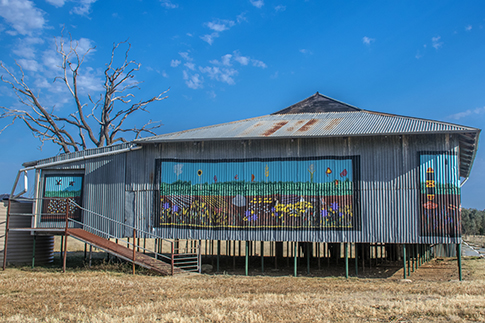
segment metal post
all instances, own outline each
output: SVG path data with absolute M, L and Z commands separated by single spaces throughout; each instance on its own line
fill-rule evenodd
M 459 279 L 461 281 L 463 280 L 462 273 L 462 267 L 461 250 L 461 243 L 460 243 L 456 245 L 456 250 L 458 263 Z
M 175 242 L 171 241 L 171 274 L 173 277 L 174 273 L 174 243 Z
M 89 267 L 91 267 L 92 263 L 92 253 L 93 247 L 94 246 L 90 245 L 89 258 Z
M 322 269 L 321 268 L 321 264 L 320 253 L 321 243 L 317 242 L 316 245 L 317 247 L 318 245 L 317 250 L 317 256 L 318 266 L 318 270 Z
M 261 261 L 261 272 L 264 273 L 264 241 L 261 241 L 260 243 Z
M 293 242 L 294 244 L 294 276 L 297 277 L 297 271 L 298 255 L 297 249 L 298 247 L 298 242 Z
M 249 241 L 246 241 L 245 256 L 245 275 L 248 276 L 249 257 Z
M 358 247 L 356 243 L 354 243 L 354 247 L 355 263 L 355 275 L 358 276 Z
M 410 259 L 411 265 L 410 263 L 411 271 L 414 272 L 415 270 L 415 259 L 416 253 L 415 244 L 412 244 L 410 250 Z
M 63 272 L 67 271 L 66 270 L 67 251 L 67 246 L 68 228 L 69 210 L 69 199 L 66 199 L 66 204 L 65 225 L 65 230 L 64 235 L 65 239 L 64 246 L 63 265 Z
M 233 270 L 237 269 L 236 268 L 236 242 L 234 239 L 233 244 Z
M 132 270 L 132 274 L 135 275 L 135 267 L 136 253 L 136 249 L 135 242 L 137 241 L 136 238 L 136 230 L 134 227 L 133 232 L 133 255 Z
M 216 262 L 217 264 L 216 269 L 217 267 L 216 272 L 219 272 L 220 264 L 220 257 L 221 241 L 219 240 L 217 240 L 217 255 Z
M 403 244 L 403 263 L 404 265 L 403 270 L 404 268 L 403 273 L 403 278 L 405 279 L 407 278 L 406 273 L 406 246 L 407 245 Z
M 4 272 L 6 268 L 7 254 L 7 244 L 8 240 L 9 228 L 10 215 L 11 201 L 9 197 L 8 204 L 7 212 L 6 227 L 4 244 L 4 248 L 3 267 Z
M 38 236 L 34 235 L 33 238 L 33 246 L 32 263 L 32 269 L 34 269 L 35 261 L 36 244 L 36 237 Z
M 349 268 L 348 264 L 349 266 L 348 251 L 348 243 L 345 243 L 345 273 L 347 280 L 349 276 Z
M 307 259 L 307 273 L 309 276 L 310 272 L 310 258 L 311 254 L 310 249 L 310 244 L 308 241 L 306 244 L 306 253 L 305 255 Z

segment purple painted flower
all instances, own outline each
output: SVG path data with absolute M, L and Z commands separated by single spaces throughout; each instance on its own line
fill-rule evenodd
M 173 205 L 172 208 L 173 213 L 174 212 L 178 212 L 179 210 L 179 209 L 178 205 Z
M 167 202 L 163 204 L 163 208 L 166 209 L 170 209 L 170 204 Z
M 322 217 L 327 217 L 328 215 L 328 211 L 325 209 L 324 208 L 321 212 Z
M 331 202 L 331 206 L 332 210 L 336 210 L 335 211 L 339 209 L 339 206 L 337 202 L 333 202 L 332 204 Z
M 251 215 L 251 211 L 250 210 L 246 210 L 245 212 L 245 216 L 248 217 Z

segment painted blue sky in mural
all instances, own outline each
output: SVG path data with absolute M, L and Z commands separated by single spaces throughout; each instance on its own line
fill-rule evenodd
M 420 174 L 421 182 L 426 181 L 426 171 L 430 166 L 435 172 L 435 179 L 436 183 L 447 184 L 452 184 L 459 187 L 459 180 L 457 172 L 457 155 L 439 154 L 421 154 L 420 157 L 421 166 L 420 169 Z
M 344 181 L 348 179 L 352 181 L 353 176 L 351 159 L 306 159 L 304 160 L 250 161 L 244 162 L 235 161 L 207 162 L 167 161 L 162 161 L 161 170 L 161 181 L 165 183 L 172 183 L 178 180 L 185 181 L 189 181 L 193 184 L 201 183 L 230 182 L 236 181 L 257 182 L 310 182 L 312 177 L 311 172 L 313 173 L 313 182 L 318 183 L 326 183 L 336 181 L 334 180 Z
M 46 182 L 45 190 L 49 192 L 54 192 L 81 191 L 82 187 L 82 176 L 50 176 L 45 178 L 45 184 Z

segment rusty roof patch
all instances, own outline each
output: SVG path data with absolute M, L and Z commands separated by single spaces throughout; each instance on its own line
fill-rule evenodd
M 287 121 L 281 121 L 279 122 L 278 122 L 272 127 L 263 133 L 263 136 L 269 136 L 273 134 L 278 130 L 284 126 L 289 122 Z
M 306 123 L 299 129 L 298 130 L 299 132 L 303 132 L 308 131 L 311 127 L 312 126 L 319 121 L 316 119 L 311 119 Z
M 332 120 L 327 124 L 329 125 L 326 125 L 324 129 L 327 130 L 331 130 L 333 129 L 342 122 L 343 118 L 337 118 Z

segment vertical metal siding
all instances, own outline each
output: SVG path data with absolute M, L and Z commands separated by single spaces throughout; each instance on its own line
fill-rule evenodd
M 418 152 L 423 151 L 445 151 L 458 154 L 458 139 L 452 136 L 438 134 L 434 135 L 416 135 L 297 139 L 236 140 L 229 141 L 177 142 L 147 145 L 140 150 L 86 161 L 85 166 L 80 163 L 67 164 L 56 169 L 81 169 L 85 167 L 84 207 L 114 219 L 141 229 L 155 232 L 167 238 L 230 240 L 353 242 L 418 243 L 455 243 L 460 241 L 460 237 L 419 236 L 419 167 Z M 154 208 L 158 192 L 156 185 L 156 158 L 202 159 L 217 160 L 231 158 L 299 158 L 321 156 L 355 156 L 360 156 L 360 181 L 358 189 L 360 225 L 360 230 L 288 230 L 284 229 L 264 230 L 210 229 L 152 228 L 158 211 Z M 125 232 L 115 225 L 108 228 L 111 234 L 131 236 L 132 232 Z M 86 223 L 103 229 L 106 225 L 86 217 Z

